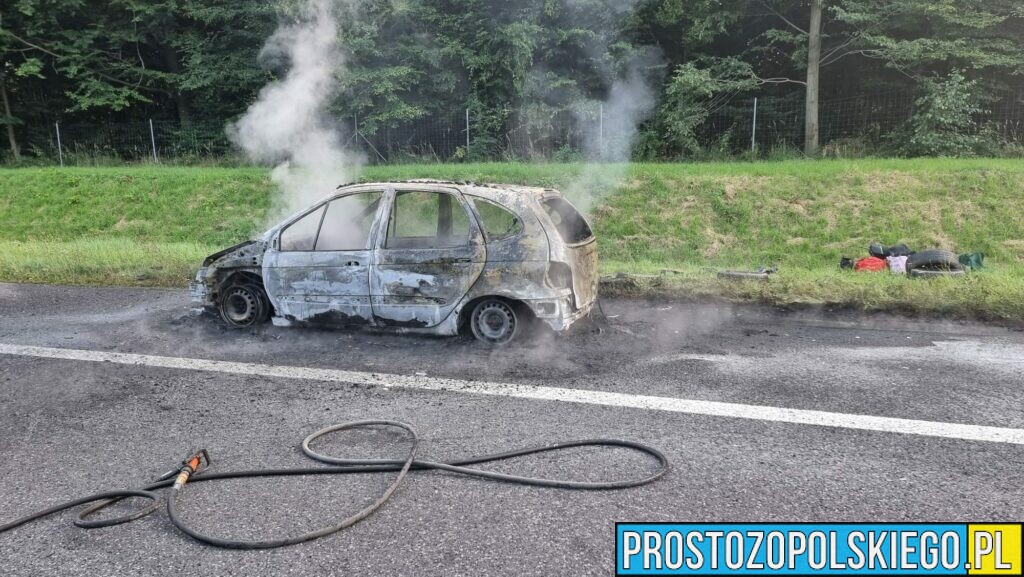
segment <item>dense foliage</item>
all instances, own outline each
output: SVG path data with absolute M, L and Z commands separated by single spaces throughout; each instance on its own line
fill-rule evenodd
M 802 102 L 808 71 L 809 0 L 514 0 L 338 0 L 344 58 L 337 72 L 342 89 L 331 110 L 340 118 L 356 118 L 367 133 L 435 117 L 446 117 L 472 110 L 477 149 L 462 153 L 486 157 L 510 122 L 542 130 L 560 118 L 592 118 L 620 79 L 651 85 L 655 103 L 644 124 L 633 154 L 650 158 L 680 158 L 698 153 L 697 132 L 710 113 L 748 95 L 774 95 Z M 100 124 L 153 118 L 222 124 L 242 113 L 261 87 L 288 64 L 259 59 L 261 46 L 298 0 L 271 3 L 255 0 L 11 0 L 0 11 L 0 123 L 5 124 L 0 154 L 30 153 L 31 127 L 49 125 L 56 119 Z M 913 90 L 919 98 L 908 138 L 889 136 L 894 150 L 908 154 L 958 154 L 978 152 L 980 134 L 956 136 L 991 100 L 1020 92 L 1024 75 L 1024 5 L 1018 0 L 824 0 L 823 5 L 820 99 L 897 90 Z

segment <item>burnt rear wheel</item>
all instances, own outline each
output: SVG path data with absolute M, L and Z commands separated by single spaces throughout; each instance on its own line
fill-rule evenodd
M 233 284 L 223 291 L 219 299 L 218 308 L 221 318 L 229 328 L 248 328 L 264 323 L 269 316 L 270 310 L 269 301 L 262 287 L 252 284 Z
M 474 308 L 470 318 L 470 327 L 475 338 L 482 343 L 492 346 L 500 346 L 511 342 L 519 331 L 521 319 L 514 305 L 504 300 L 493 298 L 481 300 Z

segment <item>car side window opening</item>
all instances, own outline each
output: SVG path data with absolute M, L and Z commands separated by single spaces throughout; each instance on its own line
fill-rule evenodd
M 321 206 L 289 225 L 280 233 L 280 251 L 284 252 L 295 251 L 312 251 L 315 245 L 317 235 L 324 213 L 325 207 Z
M 573 244 L 583 242 L 593 237 L 593 233 L 585 219 L 569 202 L 561 198 L 555 197 L 542 200 L 543 207 L 565 243 Z
M 474 206 L 480 218 L 485 237 L 488 243 L 499 241 L 519 235 L 523 231 L 523 226 L 518 216 L 502 206 L 481 198 L 473 198 Z
M 389 220 L 385 248 L 392 249 L 425 249 L 459 247 L 470 244 L 470 221 L 465 208 L 453 195 L 446 193 L 411 191 L 402 191 L 396 195 Z
M 379 191 L 353 194 L 338 198 L 330 202 L 322 222 L 315 246 L 315 251 L 340 251 L 363 250 L 369 248 L 369 237 L 381 196 Z

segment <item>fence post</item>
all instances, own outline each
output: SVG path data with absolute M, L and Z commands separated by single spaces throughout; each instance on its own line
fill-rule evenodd
M 152 119 L 150 117 L 149 122 L 149 127 L 151 139 L 152 153 L 154 163 L 158 163 L 157 148 L 156 148 L 154 127 Z
M 59 161 L 60 166 L 64 168 L 64 163 L 63 159 L 61 138 L 60 133 L 59 126 L 59 122 L 55 122 L 55 126 L 57 142 Z
M 467 154 L 469 153 L 470 143 L 470 111 L 467 107 L 465 115 L 466 121 L 466 148 Z
M 603 101 L 599 106 L 599 151 L 600 159 L 604 160 L 605 156 L 604 133 L 604 128 Z
M 756 97 L 754 98 L 753 109 L 752 134 L 751 139 L 751 151 L 756 153 L 756 136 L 757 118 L 757 114 L 758 98 Z

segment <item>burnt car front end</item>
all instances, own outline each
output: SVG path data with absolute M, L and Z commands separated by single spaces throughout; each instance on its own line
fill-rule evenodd
M 222 290 L 232 282 L 248 279 L 255 283 L 261 283 L 263 255 L 267 247 L 266 241 L 262 239 L 246 241 L 219 251 L 206 257 L 189 286 L 190 298 L 194 312 L 215 311 Z

